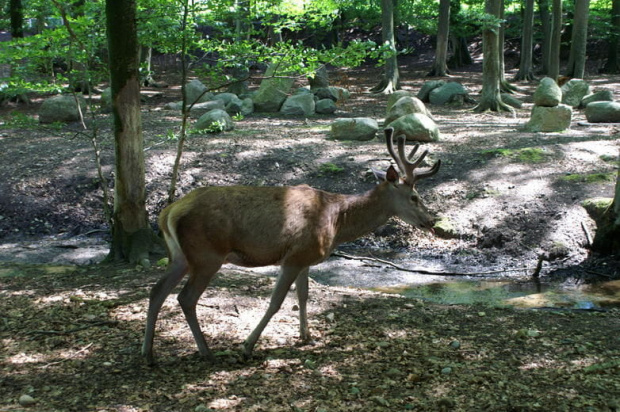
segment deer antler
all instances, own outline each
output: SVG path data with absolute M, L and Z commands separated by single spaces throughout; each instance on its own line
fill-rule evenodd
M 415 170 L 428 153 L 427 149 L 414 161 L 411 160 L 414 156 L 419 148 L 419 144 L 416 144 L 412 149 L 408 156 L 405 155 L 405 144 L 406 138 L 402 135 L 398 137 L 398 157 L 395 152 L 393 145 L 393 128 L 389 128 L 384 130 L 386 139 L 388 151 L 397 164 L 399 169 L 405 176 L 404 180 L 406 184 L 412 186 L 418 181 L 424 178 L 434 175 L 439 169 L 441 161 L 439 160 L 427 171 L 415 173 Z

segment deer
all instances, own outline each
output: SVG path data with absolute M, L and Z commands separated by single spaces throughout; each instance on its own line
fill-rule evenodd
M 325 260 L 339 244 L 352 241 L 386 223 L 390 217 L 396 216 L 417 229 L 431 230 L 435 220 L 422 201 L 414 185 L 421 179 L 432 176 L 439 171 L 441 160 L 437 161 L 425 171 L 415 171 L 428 153 L 426 149 L 416 160 L 412 160 L 419 147 L 415 145 L 408 156 L 405 155 L 405 136 L 398 137 L 396 154 L 393 143 L 393 129 L 389 128 L 384 131 L 388 151 L 400 171 L 390 165 L 385 172 L 372 169 L 380 183 L 366 193 L 349 195 L 333 193 L 313 188 L 307 185 L 268 187 L 234 186 L 210 186 L 198 188 L 163 209 L 159 217 L 159 224 L 168 250 L 169 260 L 165 275 L 153 286 L 150 294 L 142 352 L 148 364 L 154 364 L 153 345 L 156 324 L 159 312 L 166 298 L 188 273 L 188 279 L 177 298 L 198 348 L 199 354 L 211 362 L 216 361 L 202 333 L 195 309 L 200 297 L 223 264 L 228 263 L 244 267 L 281 266 L 266 313 L 242 345 L 243 358 L 250 358 L 257 341 L 270 320 L 279 310 L 291 287 L 295 282 L 298 301 L 300 341 L 304 343 L 312 342 L 307 319 L 308 280 L 309 268 Z

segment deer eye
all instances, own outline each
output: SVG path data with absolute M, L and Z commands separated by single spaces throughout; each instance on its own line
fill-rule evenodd
M 414 194 L 411 195 L 411 200 L 413 203 L 417 203 L 419 202 L 419 198 L 418 195 Z

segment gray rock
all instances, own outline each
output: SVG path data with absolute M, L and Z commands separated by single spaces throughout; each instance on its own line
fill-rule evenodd
M 453 100 L 455 96 L 464 95 L 468 95 L 468 90 L 461 84 L 457 82 L 448 82 L 443 85 L 432 90 L 429 95 L 429 99 L 430 103 L 437 105 L 442 105 L 447 103 Z M 419 99 L 423 101 L 425 100 Z
M 315 113 L 315 105 L 314 96 L 311 94 L 296 94 L 287 98 L 283 104 L 280 110 L 281 113 L 286 115 L 307 116 L 311 115 Z
M 426 107 L 422 101 L 415 97 L 409 96 L 402 97 L 391 106 L 386 116 L 385 123 L 386 125 L 389 124 L 400 117 L 404 116 L 408 114 L 419 113 L 425 114 L 427 116 L 432 119 L 432 117 Z
M 248 97 L 242 100 L 241 112 L 240 113 L 244 116 L 248 115 L 254 112 L 254 104 L 252 99 Z
M 567 130 L 570 126 L 572 118 L 572 109 L 569 105 L 559 104 L 553 107 L 543 106 L 533 106 L 530 119 L 526 126 L 526 130 L 534 132 L 557 132 Z
M 205 85 L 197 79 L 193 79 L 185 85 L 185 93 L 188 106 L 194 103 L 198 103 L 210 101 L 214 97 L 213 93 L 210 93 Z
M 39 110 L 39 122 L 42 123 L 67 122 L 71 122 L 80 120 L 77 101 L 74 95 L 59 95 L 46 99 L 42 104 Z M 77 98 L 79 102 L 82 114 L 85 115 L 87 106 L 84 98 L 79 94 Z
M 592 102 L 586 106 L 585 112 L 588 122 L 595 123 L 620 123 L 620 102 L 599 101 L 601 102 Z
M 313 91 L 319 100 L 323 99 L 328 98 L 336 102 L 339 101 L 347 101 L 350 97 L 350 93 L 347 89 L 340 87 L 335 86 L 331 86 L 326 88 L 320 88 Z
M 404 90 L 397 90 L 388 96 L 388 98 L 386 106 L 386 115 L 387 115 L 394 104 L 403 97 L 413 97 L 413 94 L 411 92 Z
M 364 141 L 371 140 L 375 137 L 378 130 L 378 124 L 375 119 L 367 118 L 339 118 L 334 121 L 331 126 L 331 134 L 334 139 L 339 140 L 353 140 Z
M 588 104 L 597 101 L 613 101 L 613 92 L 609 90 L 599 91 L 588 95 L 583 98 L 580 103 L 580 108 L 587 107 Z
M 326 66 L 322 66 L 314 73 L 314 77 L 308 79 L 310 86 L 311 90 L 313 90 L 321 88 L 325 88 L 329 87 L 329 77 L 328 72 Z
M 316 102 L 315 109 L 316 113 L 323 114 L 333 114 L 336 110 L 337 109 L 336 105 L 334 101 L 330 99 L 321 99 Z
M 423 102 L 429 102 L 430 93 L 435 89 L 442 86 L 447 83 L 443 80 L 432 80 L 424 83 L 417 95 L 418 99 L 419 99 Z
M 424 114 L 418 113 L 414 113 L 400 117 L 385 127 L 394 127 L 394 135 L 397 136 L 404 135 L 408 141 L 431 142 L 439 140 L 440 133 L 436 123 L 430 118 Z
M 208 112 L 202 115 L 197 121 L 194 128 L 198 130 L 205 130 L 209 132 L 217 133 L 218 132 L 231 130 L 234 128 L 234 124 L 229 114 L 225 111 L 221 109 L 216 109 Z
M 569 105 L 573 107 L 578 107 L 583 99 L 586 95 L 590 94 L 590 89 L 589 85 L 585 80 L 579 79 L 571 79 L 561 87 L 562 95 L 562 103 Z
M 278 112 L 286 99 L 294 83 L 295 79 L 291 77 L 294 73 L 278 65 L 270 65 L 266 71 L 265 78 L 261 83 L 259 89 L 253 96 L 254 107 L 257 112 Z M 284 77 L 271 77 L 273 76 L 286 76 Z
M 225 107 L 226 106 L 232 101 L 236 99 L 240 101 L 240 100 L 236 94 L 228 92 L 224 92 L 226 93 L 221 93 L 215 94 L 211 100 L 219 100 L 223 101 Z
M 546 77 L 541 80 L 539 85 L 536 90 L 533 97 L 535 106 L 553 107 L 558 105 L 562 100 L 562 91 L 553 78 Z

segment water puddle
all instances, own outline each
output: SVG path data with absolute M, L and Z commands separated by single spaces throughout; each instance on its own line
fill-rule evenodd
M 620 280 L 599 283 L 595 285 L 555 284 L 543 284 L 532 281 L 498 281 L 486 280 L 482 281 L 464 280 L 438 282 L 421 285 L 405 285 L 385 287 L 376 287 L 372 289 L 388 293 L 394 293 L 437 303 L 448 304 L 483 304 L 491 306 L 509 306 L 525 308 L 544 308 L 598 309 L 616 307 L 620 307 Z

